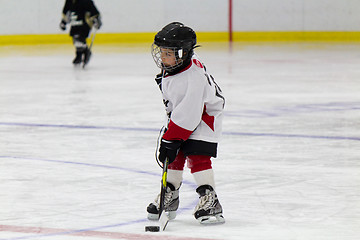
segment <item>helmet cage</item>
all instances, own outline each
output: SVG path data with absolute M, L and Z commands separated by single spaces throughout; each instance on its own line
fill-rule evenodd
M 181 48 L 175 47 L 167 47 L 159 46 L 154 43 L 153 42 L 151 52 L 153 59 L 158 67 L 163 69 L 166 71 L 171 72 L 182 66 L 184 62 L 184 58 L 186 58 L 186 54 L 188 53 Z M 162 53 L 162 49 L 165 49 L 173 51 L 175 58 L 175 64 L 171 65 L 165 65 L 162 60 L 161 53 Z
M 163 69 L 169 72 L 174 72 L 180 69 L 185 65 L 189 63 L 193 54 L 193 50 L 196 46 L 196 35 L 194 31 L 190 28 L 179 22 L 172 22 L 164 27 L 162 30 L 157 33 L 154 39 L 152 46 L 152 55 L 155 62 L 158 67 Z M 175 57 L 174 61 L 166 60 L 167 64 L 163 62 L 167 56 L 163 52 L 163 57 L 161 57 L 163 50 L 167 51 L 172 51 Z M 168 65 L 171 62 L 171 66 Z

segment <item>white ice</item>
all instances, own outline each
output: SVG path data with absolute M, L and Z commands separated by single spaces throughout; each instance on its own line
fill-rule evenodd
M 202 226 L 197 223 L 192 214 L 197 201 L 193 179 L 187 168 L 180 194 L 180 207 L 177 218 L 169 223 L 166 231 L 158 233 L 145 233 L 144 226 L 152 224 L 146 219 L 146 207 L 159 193 L 161 171 L 154 159 L 157 136 L 163 122 L 164 112 L 160 92 L 153 79 L 158 70 L 150 56 L 150 45 L 94 45 L 93 56 L 87 69 L 75 69 L 71 63 L 75 51 L 70 45 L 16 46 L 0 46 L 0 240 L 34 239 L 45 240 L 150 239 L 171 240 L 192 239 L 263 240 L 360 240 L 360 44 L 327 43 L 235 44 L 230 52 L 227 44 L 200 43 L 203 47 L 196 50 L 222 89 L 226 98 L 223 140 L 219 144 L 218 158 L 213 161 L 218 195 L 224 209 L 225 225 Z

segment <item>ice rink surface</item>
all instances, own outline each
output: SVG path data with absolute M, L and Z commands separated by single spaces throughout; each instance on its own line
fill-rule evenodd
M 200 43 L 204 47 L 196 49 L 198 54 L 223 90 L 226 100 L 223 138 L 219 145 L 218 158 L 213 161 L 218 195 L 224 209 L 225 225 L 202 226 L 197 223 L 192 214 L 197 201 L 196 186 L 187 168 L 180 194 L 180 207 L 177 218 L 169 223 L 166 231 L 158 233 L 145 233 L 144 226 L 152 224 L 146 219 L 146 207 L 159 193 L 161 171 L 154 159 L 157 136 L 163 122 L 164 111 L 160 92 L 154 81 L 154 76 L 159 72 L 152 59 L 149 46 L 135 46 L 95 45 L 91 61 L 87 69 L 74 68 L 71 63 L 74 53 L 72 45 L 16 46 L 0 46 L 0 240 L 34 239 L 43 240 L 151 239 L 168 240 L 355 240 L 360 239 L 360 44 L 323 43 L 235 44 L 231 52 L 226 44 Z

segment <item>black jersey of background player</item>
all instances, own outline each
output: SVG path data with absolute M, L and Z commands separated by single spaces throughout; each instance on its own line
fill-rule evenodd
M 67 18 L 71 26 L 70 35 L 73 36 L 77 34 L 87 37 L 92 26 L 92 19 L 98 16 L 99 12 L 95 6 L 92 0 L 66 0 L 63 10 L 63 14 L 68 17 Z

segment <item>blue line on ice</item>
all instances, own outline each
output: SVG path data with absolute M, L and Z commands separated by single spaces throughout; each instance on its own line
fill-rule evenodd
M 106 126 L 84 125 L 80 125 L 58 124 L 49 124 L 27 123 L 4 122 L 0 122 L 0 125 L 7 126 L 37 127 L 60 128 L 84 129 L 96 129 L 109 130 L 132 131 L 155 132 L 159 132 L 159 129 L 153 128 L 129 127 L 118 127 Z M 307 135 L 305 134 L 295 134 L 273 133 L 256 133 L 246 132 L 224 131 L 222 135 L 243 136 L 269 137 L 286 138 L 303 138 L 316 139 L 337 140 L 341 140 L 360 141 L 360 137 L 336 136 Z

